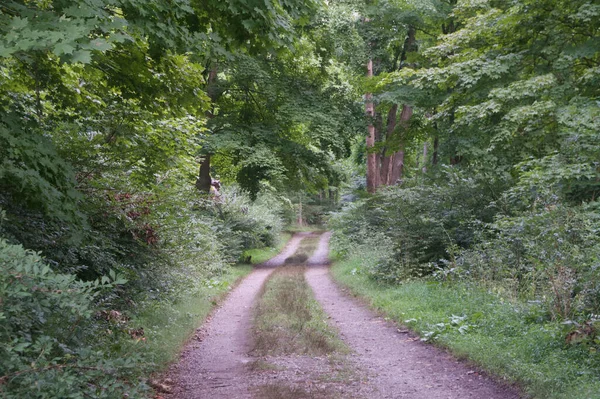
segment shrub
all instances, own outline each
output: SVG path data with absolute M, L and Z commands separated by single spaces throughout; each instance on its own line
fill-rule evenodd
M 196 204 L 193 209 L 199 217 L 207 221 L 216 235 L 223 248 L 223 253 L 228 261 L 233 262 L 238 261 L 246 249 L 270 246 L 275 244 L 283 225 L 281 214 L 283 206 L 275 197 L 268 194 L 259 194 L 255 201 L 251 201 L 249 195 L 236 186 L 221 189 L 220 198 L 198 198 L 192 203 Z
M 505 288 L 508 293 L 528 299 L 542 300 L 548 307 L 549 312 L 553 318 L 564 320 L 580 315 L 600 312 L 600 218 L 598 210 L 600 204 L 593 203 L 575 207 L 558 202 L 542 204 L 527 211 L 510 216 L 506 215 L 499 216 L 496 221 L 488 226 L 487 237 L 473 248 L 462 252 L 458 260 L 460 271 L 477 280 L 492 282 Z
M 489 205 L 494 198 L 495 186 L 500 186 L 504 183 L 500 181 L 489 181 L 485 175 L 468 176 L 468 172 L 446 167 L 426 185 L 411 181 L 399 186 L 395 186 L 380 190 L 376 195 L 352 204 L 343 211 L 332 218 L 331 224 L 336 232 L 333 242 L 334 248 L 342 253 L 352 247 L 375 248 L 380 255 L 375 257 L 370 264 L 368 272 L 375 278 L 392 282 L 408 278 L 428 275 L 453 257 L 454 248 L 468 248 L 476 241 L 477 227 L 486 221 L 491 222 L 496 211 L 495 207 Z
M 136 379 L 139 359 L 135 354 L 119 357 L 112 352 L 117 346 L 128 345 L 124 338 L 127 334 L 113 322 L 98 320 L 94 317 L 99 309 L 94 303 L 102 292 L 125 282 L 113 273 L 111 278 L 106 277 L 92 282 L 83 282 L 76 279 L 74 275 L 56 273 L 36 254 L 0 239 L 0 395 L 4 398 L 105 398 L 142 397 L 146 387 Z

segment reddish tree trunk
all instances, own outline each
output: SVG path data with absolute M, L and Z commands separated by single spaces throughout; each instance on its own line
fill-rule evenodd
M 400 144 L 397 152 L 387 159 L 384 158 L 384 168 L 388 168 L 385 172 L 386 179 L 384 184 L 389 185 L 397 184 L 403 175 L 405 150 L 405 134 L 402 130 L 400 133 Z M 411 52 L 417 51 L 416 44 L 416 31 L 414 27 L 409 26 L 406 38 L 400 56 L 400 62 L 399 69 L 403 68 L 403 64 L 407 59 L 407 54 Z M 412 116 L 413 110 L 408 106 L 403 104 L 400 119 L 400 123 L 405 131 L 408 125 L 408 121 Z M 388 119 L 388 132 L 394 132 L 396 125 L 396 116 L 398 106 L 394 105 L 394 111 L 393 126 L 390 126 L 390 119 Z

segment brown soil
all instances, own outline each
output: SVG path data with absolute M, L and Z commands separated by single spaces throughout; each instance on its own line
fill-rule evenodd
M 417 338 L 378 316 L 357 300 L 345 294 L 330 278 L 327 266 L 329 233 L 323 234 L 314 253 L 307 261 L 306 278 L 319 302 L 328 315 L 331 326 L 339 331 L 341 338 L 350 349 L 350 353 L 334 353 L 323 356 L 296 355 L 252 357 L 252 315 L 253 303 L 262 286 L 275 267 L 282 265 L 297 249 L 301 240 L 311 233 L 301 233 L 294 236 L 282 253 L 255 270 L 232 292 L 222 306 L 197 334 L 198 339 L 188 344 L 179 363 L 171 368 L 167 376 L 174 381 L 175 388 L 171 398 L 197 399 L 204 398 L 256 398 L 260 399 L 361 398 L 461 399 L 467 398 L 488 399 L 519 399 L 518 393 L 493 381 L 447 353 L 432 346 L 419 342 Z

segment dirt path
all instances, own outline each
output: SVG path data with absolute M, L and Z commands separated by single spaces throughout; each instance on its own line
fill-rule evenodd
M 317 248 L 306 264 L 306 278 L 315 295 L 345 343 L 351 350 L 351 354 L 339 353 L 320 357 L 301 355 L 253 357 L 249 354 L 252 349 L 252 308 L 258 293 L 270 274 L 298 249 L 301 240 L 311 233 L 301 233 L 294 236 L 281 254 L 257 268 L 238 286 L 187 346 L 179 363 L 165 375 L 173 380 L 174 391 L 169 397 L 175 399 L 231 398 L 290 399 L 408 398 L 413 399 L 518 399 L 518 394 L 477 373 L 445 352 L 420 342 L 417 337 L 399 331 L 397 326 L 382 319 L 357 300 L 344 293 L 332 280 L 327 270 L 329 233 L 322 234 Z
M 430 345 L 424 344 L 411 335 L 399 332 L 397 326 L 382 319 L 356 300 L 343 293 L 332 280 L 328 272 L 327 261 L 329 234 L 325 233 L 321 238 L 318 249 L 308 261 L 306 277 L 318 300 L 341 334 L 342 338 L 355 353 L 350 357 L 370 376 L 369 384 L 379 391 L 373 398 L 450 399 L 476 398 L 481 399 L 510 399 L 519 398 L 518 394 L 510 389 L 500 386 L 489 379 L 476 373 L 467 366 L 450 355 Z
M 190 342 L 183 351 L 180 362 L 172 367 L 167 374 L 174 383 L 174 390 L 170 397 L 180 399 L 229 398 L 251 398 L 245 365 L 250 361 L 248 354 L 250 347 L 251 309 L 255 298 L 264 282 L 275 267 L 283 264 L 285 260 L 295 252 L 301 241 L 308 233 L 301 233 L 294 236 L 281 253 L 256 269 L 233 290 L 222 305 L 196 334 L 196 339 Z

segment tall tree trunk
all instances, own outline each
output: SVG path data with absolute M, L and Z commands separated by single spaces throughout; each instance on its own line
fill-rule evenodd
M 439 141 L 439 137 L 437 136 L 435 136 L 434 141 L 433 148 L 432 165 L 437 165 L 438 161 L 438 155 Z
M 425 173 L 427 172 L 427 160 L 428 144 L 426 141 L 423 146 L 423 165 L 422 172 Z
M 211 154 L 206 154 L 200 164 L 199 176 L 195 184 L 197 189 L 204 192 L 209 193 L 211 187 L 212 179 L 210 175 L 210 160 Z
M 387 149 L 384 149 L 382 155 L 381 170 L 380 185 L 390 185 L 391 174 L 392 166 L 393 154 L 386 154 Z M 386 138 L 386 142 L 390 141 L 393 135 L 394 131 L 396 127 L 398 105 L 394 104 L 390 109 L 388 113 L 387 123 Z
M 388 185 L 398 184 L 396 183 L 403 177 L 405 149 L 405 131 L 408 126 L 408 121 L 412 116 L 413 112 L 412 108 L 407 105 L 403 105 L 400 117 L 400 123 L 402 126 L 402 131 L 399 132 L 400 136 L 400 141 L 399 150 L 391 156 L 391 158 L 388 162 L 388 167 L 386 183 Z M 409 26 L 406 39 L 405 39 L 400 56 L 400 63 L 398 66 L 399 70 L 404 66 L 403 64 L 407 59 L 408 53 L 417 51 L 416 38 L 416 30 L 413 26 Z M 394 126 L 392 129 L 392 133 L 395 129 L 395 119 L 394 121 Z M 390 127 L 388 124 L 388 130 Z
M 195 184 L 197 189 L 206 193 L 210 192 L 212 181 L 210 174 L 210 169 L 211 153 L 207 151 L 200 165 L 199 174 Z M 217 79 L 217 72 L 218 74 L 217 64 L 215 63 L 209 73 L 207 81 L 207 93 L 213 104 L 217 98 L 217 91 L 214 86 Z M 205 114 L 208 119 L 214 118 L 214 113 L 212 110 L 208 110 Z
M 367 160 L 367 191 L 371 193 L 375 192 L 379 184 L 378 155 L 373 150 L 375 143 L 374 109 L 373 99 L 371 93 L 367 93 L 365 107 L 366 114 L 369 119 L 368 130 L 368 135 L 366 140 Z M 367 77 L 373 77 L 373 62 L 370 58 L 367 65 Z
M 390 180 L 390 184 L 397 184 L 403 175 L 404 165 L 405 137 L 405 133 L 406 132 L 402 131 L 400 138 L 400 148 L 398 152 L 394 154 L 392 162 L 392 168 Z M 408 126 L 408 122 L 412 116 L 413 112 L 412 108 L 406 105 L 403 105 L 400 117 L 400 123 L 402 127 L 402 130 L 405 130 Z

